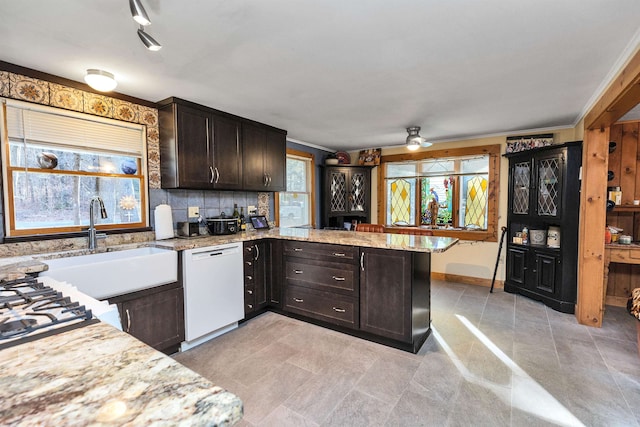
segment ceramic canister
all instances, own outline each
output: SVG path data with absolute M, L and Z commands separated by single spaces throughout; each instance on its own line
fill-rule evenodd
M 561 230 L 560 227 L 554 226 L 549 226 L 547 233 L 547 246 L 553 248 L 559 248 L 560 246 L 560 234 Z

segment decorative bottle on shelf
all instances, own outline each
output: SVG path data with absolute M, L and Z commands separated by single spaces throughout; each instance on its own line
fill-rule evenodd
M 526 227 L 525 226 L 522 230 L 522 235 L 521 233 L 522 239 L 522 243 L 524 244 L 528 244 L 528 228 Z
M 245 215 L 244 217 L 243 207 L 240 207 L 240 216 L 239 214 L 240 229 L 241 231 L 245 231 L 246 230 Z

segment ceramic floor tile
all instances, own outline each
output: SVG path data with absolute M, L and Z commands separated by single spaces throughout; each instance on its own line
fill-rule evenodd
M 382 426 L 392 410 L 394 406 L 386 401 L 377 399 L 367 394 L 355 390 L 348 394 L 322 425 L 325 426 L 349 426 L 353 427 L 364 426 Z
M 272 412 L 263 420 L 257 425 L 261 427 L 315 427 L 319 425 L 307 419 L 301 415 L 281 405 Z
M 175 359 L 240 397 L 245 405 L 245 417 L 239 425 L 249 427 L 257 425 L 325 425 L 338 426 L 369 425 L 409 426 L 432 425 L 463 426 L 523 426 L 572 425 L 560 418 L 574 416 L 585 425 L 614 425 L 637 426 L 640 415 L 640 360 L 637 353 L 636 322 L 623 308 L 606 306 L 604 328 L 596 329 L 577 324 L 575 316 L 555 311 L 534 300 L 497 290 L 489 296 L 488 289 L 457 283 L 432 281 L 432 333 L 416 355 L 363 340 L 273 313 L 266 313 L 240 325 L 237 329 L 184 353 L 174 355 Z M 506 357 L 501 359 L 489 350 L 494 344 Z

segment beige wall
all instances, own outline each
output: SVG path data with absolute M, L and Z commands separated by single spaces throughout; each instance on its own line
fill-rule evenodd
M 456 245 L 446 252 L 432 255 L 432 271 L 439 273 L 466 276 L 491 280 L 495 266 L 499 242 L 461 241 Z M 428 148 L 418 150 L 417 152 L 424 151 L 499 144 L 504 147 L 500 150 L 504 153 L 506 145 L 506 136 L 492 137 L 437 143 Z M 506 224 L 508 188 L 508 160 L 502 156 L 500 172 L 500 189 L 498 205 L 498 230 Z M 554 142 L 561 143 L 581 139 L 581 122 L 577 128 L 568 128 L 554 131 Z M 377 201 L 377 168 L 373 168 L 372 173 L 372 198 L 371 203 L 372 223 L 378 222 Z M 505 276 L 505 265 L 506 241 L 503 246 L 496 280 L 503 281 Z M 404 146 L 389 148 L 382 148 L 382 156 L 408 152 Z M 351 153 L 352 159 L 358 159 L 358 152 Z M 518 131 L 511 134 L 517 135 Z

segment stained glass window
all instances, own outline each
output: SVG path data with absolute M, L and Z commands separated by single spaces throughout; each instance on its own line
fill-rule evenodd
M 489 156 L 484 154 L 463 157 L 443 158 L 401 162 L 391 162 L 386 165 L 387 208 L 386 225 L 399 224 L 415 226 L 424 225 L 463 228 L 487 229 Z

